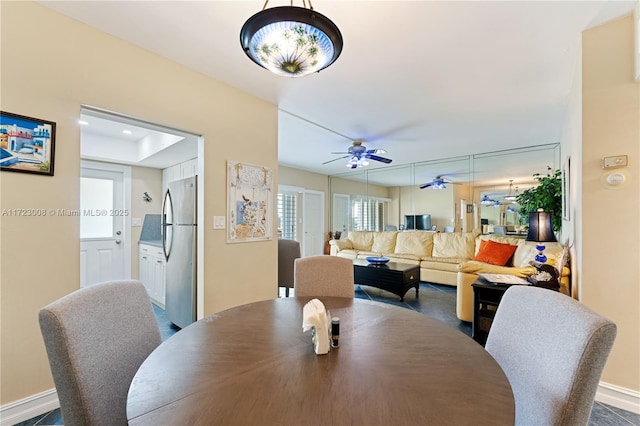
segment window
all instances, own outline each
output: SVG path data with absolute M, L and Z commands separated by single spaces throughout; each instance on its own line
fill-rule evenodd
M 353 220 L 352 227 L 354 230 L 365 231 L 382 231 L 384 226 L 384 202 L 376 199 L 370 199 L 354 198 L 352 202 L 352 216 Z
M 278 226 L 279 237 L 283 239 L 297 240 L 297 194 L 293 193 L 277 193 L 277 204 Z

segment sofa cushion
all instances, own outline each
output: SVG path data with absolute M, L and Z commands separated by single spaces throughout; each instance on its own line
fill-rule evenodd
M 423 259 L 420 263 L 420 267 L 425 269 L 454 272 L 458 272 L 458 265 L 466 260 L 462 259 L 456 258 L 431 258 L 429 259 Z
M 475 241 L 477 234 L 471 233 L 435 233 L 433 239 L 433 248 L 432 257 L 446 257 L 453 258 L 472 259 L 474 256 Z
M 414 255 L 408 254 L 389 254 L 391 255 L 386 255 L 390 260 L 392 262 L 403 263 L 408 264 L 419 265 L 421 261 L 420 262 L 420 258 Z
M 347 249 L 353 249 L 353 246 L 351 241 L 347 239 L 342 240 L 338 240 L 334 239 L 333 240 L 329 240 L 329 244 L 332 246 L 336 247 L 338 251 L 344 250 Z
M 431 256 L 433 245 L 433 238 L 435 234 L 431 232 L 421 231 L 405 231 L 397 233 L 396 242 L 394 253 L 397 254 L 411 254 L 420 257 L 424 257 Z
M 373 236 L 374 232 L 370 231 L 348 231 L 348 238 L 352 244 L 352 248 L 356 250 L 362 250 L 371 251 L 373 243 Z
M 518 247 L 514 245 L 500 243 L 489 240 L 481 240 L 480 248 L 474 259 L 475 260 L 488 263 L 499 266 L 506 266 L 514 254 L 515 251 Z
M 386 255 L 392 262 L 407 263 L 411 263 L 416 264 L 420 262 L 422 258 L 418 256 L 412 254 L 406 253 L 394 253 Z
M 475 274 L 480 273 L 487 273 L 502 274 L 515 275 L 521 277 L 526 277 L 534 274 L 537 272 L 536 268 L 530 265 L 523 267 L 512 267 L 492 265 L 487 263 L 474 260 L 469 260 L 458 265 L 458 271 L 462 272 Z
M 494 234 L 490 234 L 486 235 L 481 235 L 476 239 L 475 246 L 475 255 L 479 252 L 481 241 L 494 241 L 499 243 L 512 245 L 515 246 L 522 246 L 525 242 L 525 238 L 520 238 L 500 235 Z
M 514 254 L 513 265 L 519 267 L 527 266 L 530 262 L 535 260 L 535 256 L 539 253 L 536 248 L 537 242 L 526 241 L 520 245 Z M 564 249 L 562 245 L 556 242 L 548 242 L 544 243 L 545 247 L 544 254 L 549 258 L 547 262 L 555 266 L 559 256 L 561 257 Z
M 380 253 L 385 254 L 393 253 L 395 248 L 396 241 L 397 231 L 383 231 L 381 232 L 375 232 L 373 236 L 373 243 L 371 251 Z

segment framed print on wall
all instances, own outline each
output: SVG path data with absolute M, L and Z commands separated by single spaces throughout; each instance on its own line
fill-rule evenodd
M 232 161 L 228 161 L 227 182 L 228 199 L 227 204 L 227 212 L 229 219 L 227 238 L 228 243 L 257 241 L 264 240 L 272 240 L 273 209 L 272 204 L 272 173 L 271 168 Z
M 38 174 L 52 176 L 54 172 L 54 157 L 56 122 L 0 111 L 0 170 L 7 171 Z

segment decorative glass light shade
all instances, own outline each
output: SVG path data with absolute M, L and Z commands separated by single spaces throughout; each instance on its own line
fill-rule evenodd
M 553 231 L 552 216 L 552 212 L 548 212 L 540 210 L 538 211 L 529 213 L 529 227 L 526 241 L 532 241 L 537 242 L 536 249 L 540 252 L 536 255 L 535 260 L 542 263 L 546 262 L 547 258 L 543 252 L 546 247 L 542 242 L 556 242 L 557 240 Z
M 296 77 L 319 71 L 331 65 L 340 55 L 343 44 L 341 33 L 335 24 L 325 16 L 311 9 L 292 6 L 282 6 L 262 10 L 248 19 L 241 29 L 240 37 L 241 45 L 248 57 L 259 65 L 279 75 Z
M 484 195 L 481 199 L 481 204 L 487 205 L 494 204 L 495 202 L 495 201 L 491 199 L 486 195 Z
M 368 160 L 364 157 L 353 155 L 349 160 L 346 165 L 346 167 L 351 168 L 361 168 L 369 165 L 369 164 Z

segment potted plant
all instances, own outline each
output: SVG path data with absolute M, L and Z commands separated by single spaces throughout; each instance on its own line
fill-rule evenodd
M 520 222 L 523 224 L 528 224 L 529 213 L 534 212 L 541 208 L 545 211 L 549 211 L 553 212 L 552 216 L 554 232 L 558 232 L 561 228 L 562 224 L 562 182 L 560 169 L 553 170 L 549 167 L 546 175 L 542 175 L 537 173 L 532 176 L 539 182 L 538 186 L 530 188 L 524 191 L 517 196 L 516 201 L 520 206 Z

